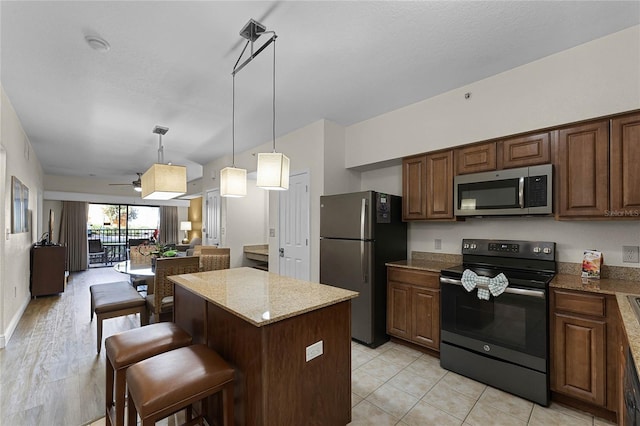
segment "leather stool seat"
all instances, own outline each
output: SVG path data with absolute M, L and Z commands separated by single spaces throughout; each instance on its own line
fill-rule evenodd
M 103 320 L 129 314 L 140 313 L 140 326 L 148 324 L 148 318 L 145 299 L 126 281 L 101 284 L 90 285 L 91 301 L 91 321 L 95 312 L 98 321 L 97 328 L 97 353 L 101 351 L 102 338 Z
M 134 364 L 127 369 L 126 379 L 129 390 L 129 424 L 136 424 L 136 412 L 140 414 L 143 426 L 155 424 L 155 422 L 187 407 L 187 421 L 192 421 L 190 405 L 222 390 L 224 426 L 233 426 L 234 369 L 215 352 L 204 345 L 199 344 L 172 350 Z M 207 403 L 202 403 L 202 409 L 205 416 Z
M 124 408 L 126 393 L 126 371 L 129 366 L 135 363 L 167 351 L 190 345 L 192 341 L 191 336 L 185 331 L 174 323 L 157 323 L 113 335 L 105 339 L 105 345 L 107 358 L 106 367 L 106 414 L 105 419 L 107 425 L 124 425 Z M 115 383 L 115 403 L 114 399 L 114 381 Z

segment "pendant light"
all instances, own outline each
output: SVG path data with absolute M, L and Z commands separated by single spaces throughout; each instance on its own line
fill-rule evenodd
M 272 108 L 273 112 L 272 119 L 272 128 L 273 150 L 271 153 L 258 153 L 257 172 L 257 186 L 269 190 L 287 190 L 289 186 L 289 158 L 281 153 L 277 153 L 275 145 L 276 138 L 275 125 L 275 117 L 276 73 L 276 63 L 275 40 L 276 36 L 274 34 L 273 41 L 273 85 Z
M 235 168 L 235 73 L 232 73 L 232 167 L 226 167 L 220 171 L 220 195 L 223 197 L 242 197 L 246 196 L 247 169 Z
M 186 167 L 168 164 L 164 164 L 164 149 L 162 143 L 162 136 L 167 133 L 169 129 L 165 127 L 156 126 L 152 132 L 159 135 L 158 162 L 150 167 L 141 177 L 142 198 L 153 200 L 168 200 L 185 194 L 187 190 L 186 175 Z

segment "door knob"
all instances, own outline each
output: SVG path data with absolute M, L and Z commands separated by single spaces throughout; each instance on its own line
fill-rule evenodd
M 280 257 L 284 257 L 284 248 L 279 248 L 279 253 Z

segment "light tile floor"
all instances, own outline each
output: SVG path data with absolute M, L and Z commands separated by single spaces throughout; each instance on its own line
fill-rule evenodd
M 374 426 L 528 426 L 603 426 L 614 424 L 602 419 L 553 403 L 547 408 L 493 388 L 441 368 L 438 359 L 399 344 L 389 342 L 375 349 L 352 342 L 352 421 L 349 426 L 363 425 Z M 172 426 L 182 423 L 175 415 L 160 422 L 160 426 Z M 102 418 L 88 426 L 104 426 L 106 420 Z
M 351 425 L 391 425 L 410 426 L 443 425 L 486 426 L 550 425 L 575 426 L 601 426 L 614 424 L 602 419 L 595 418 L 590 414 L 570 409 L 554 403 L 547 408 L 477 382 L 441 368 L 438 359 L 402 345 L 390 342 L 374 349 L 352 342 L 352 421 Z

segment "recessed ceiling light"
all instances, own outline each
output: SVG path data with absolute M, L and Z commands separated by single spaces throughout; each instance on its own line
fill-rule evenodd
M 107 41 L 102 38 L 98 36 L 92 35 L 85 36 L 85 40 L 89 46 L 93 49 L 98 51 L 105 52 L 110 49 L 110 45 Z

